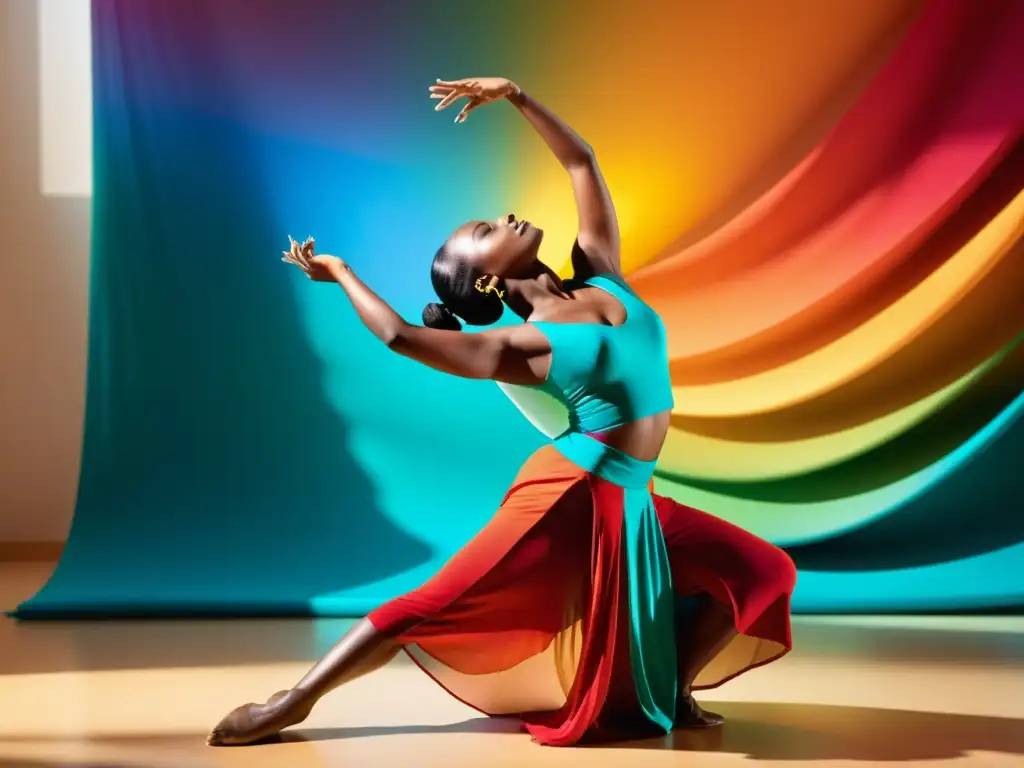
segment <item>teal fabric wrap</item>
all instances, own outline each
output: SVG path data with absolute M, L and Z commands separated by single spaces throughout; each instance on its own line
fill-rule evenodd
M 647 718 L 666 733 L 670 732 L 674 721 L 678 680 L 675 633 L 673 584 L 667 549 L 648 486 L 656 463 L 640 461 L 587 435 L 568 431 L 552 443 L 569 460 L 593 474 L 623 488 L 625 554 L 628 577 L 631 669 L 638 701 Z
M 631 664 L 635 687 L 640 706 L 651 721 L 666 733 L 670 732 L 674 724 L 678 681 L 674 612 L 674 595 L 667 549 L 650 492 L 645 489 L 625 489 L 624 520 L 630 598 Z

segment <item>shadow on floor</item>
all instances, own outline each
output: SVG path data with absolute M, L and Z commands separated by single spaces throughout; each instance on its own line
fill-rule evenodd
M 754 760 L 795 761 L 842 760 L 867 763 L 952 759 L 979 752 L 1024 755 L 1024 721 L 1018 719 L 845 706 L 761 703 L 722 703 L 709 706 L 729 718 L 724 728 L 696 732 L 678 731 L 664 738 L 599 745 L 583 748 L 615 751 L 648 750 L 716 753 L 741 756 Z M 254 759 L 271 760 L 274 750 L 302 743 L 408 735 L 493 734 L 496 749 L 506 737 L 527 738 L 516 719 L 476 718 L 447 725 L 414 725 L 296 729 L 285 732 L 278 742 L 242 749 Z M 92 746 L 146 747 L 164 755 L 169 750 L 201 748 L 206 734 L 163 734 L 156 736 L 126 736 L 90 739 Z M 142 768 L 139 763 L 81 762 L 39 759 L 0 759 L 0 768 L 42 768 L 52 766 L 73 766 L 85 768 Z M 454 748 L 458 744 L 439 737 L 438 749 Z
M 723 728 L 700 731 L 677 731 L 667 737 L 589 747 L 594 749 L 655 750 L 741 754 L 755 760 L 841 760 L 882 762 L 956 758 L 977 751 L 1024 755 L 1024 721 L 1017 719 L 838 706 L 764 703 L 722 703 L 708 707 L 725 715 L 729 720 Z M 297 730 L 283 734 L 282 742 L 313 741 L 406 734 L 442 734 L 465 733 L 519 734 L 522 730 L 516 720 L 479 718 L 442 726 L 365 727 Z

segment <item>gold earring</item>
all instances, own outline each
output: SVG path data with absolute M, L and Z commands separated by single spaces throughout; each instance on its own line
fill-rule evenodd
M 492 292 L 497 294 L 499 299 L 503 300 L 506 292 L 497 288 L 498 276 L 492 276 L 485 286 L 484 283 L 485 277 L 478 278 L 475 282 L 475 289 L 479 292 L 485 294 L 492 293 Z

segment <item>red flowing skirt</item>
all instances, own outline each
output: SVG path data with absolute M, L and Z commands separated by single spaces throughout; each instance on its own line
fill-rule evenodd
M 430 580 L 418 589 L 385 604 L 367 617 L 378 630 L 394 634 L 418 665 L 459 700 L 488 715 L 518 715 L 536 740 L 547 745 L 570 745 L 640 718 L 629 665 L 628 598 L 622 519 L 622 488 L 582 470 L 549 445 L 535 453 L 524 465 L 493 519 Z M 721 519 L 654 494 L 655 508 L 664 532 L 677 596 L 704 595 L 731 609 L 737 635 L 696 677 L 695 690 L 715 687 L 745 671 L 780 658 L 791 649 L 789 606 L 797 572 L 784 551 Z M 685 654 L 686 633 L 677 637 L 679 655 Z

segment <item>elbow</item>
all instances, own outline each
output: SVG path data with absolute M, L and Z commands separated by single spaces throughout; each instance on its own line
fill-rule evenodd
M 566 168 L 571 171 L 578 169 L 592 169 L 596 167 L 597 163 L 593 148 L 584 142 L 581 142 L 581 146 L 578 151 L 569 160 L 566 164 Z
M 406 347 L 408 340 L 408 333 L 409 325 L 404 323 L 391 328 L 386 329 L 380 336 L 381 339 L 386 346 L 393 351 L 400 352 Z

